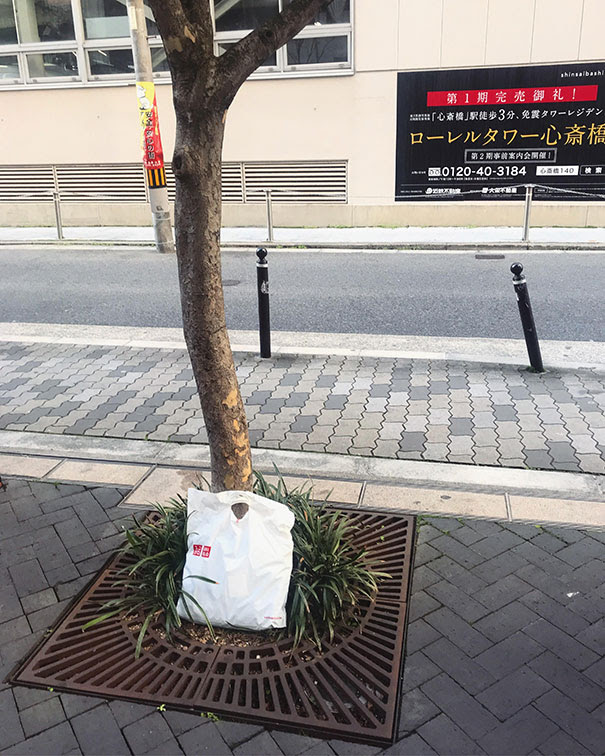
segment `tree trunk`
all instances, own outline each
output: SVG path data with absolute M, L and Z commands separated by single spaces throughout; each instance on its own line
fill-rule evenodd
M 225 116 L 224 111 L 195 109 L 189 104 L 179 107 L 175 97 L 177 131 L 173 167 L 176 179 L 176 211 L 175 226 L 184 334 L 196 381 L 209 440 L 213 490 L 251 490 L 253 484 L 250 446 L 247 421 L 236 375 L 225 319 L 220 252 L 221 206 L 221 160 Z

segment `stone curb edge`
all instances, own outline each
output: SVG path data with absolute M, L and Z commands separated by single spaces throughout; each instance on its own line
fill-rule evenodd
M 345 251 L 356 252 L 371 251 L 464 252 L 477 252 L 483 250 L 543 252 L 555 253 L 566 252 L 605 253 L 605 243 L 571 242 L 552 243 L 546 242 L 496 242 L 492 241 L 478 242 L 352 242 L 348 243 L 322 242 L 282 242 L 250 241 L 248 242 L 230 242 L 221 246 L 221 251 L 226 252 L 252 251 L 261 246 L 271 251 Z M 43 240 L 0 240 L 0 247 L 16 247 L 31 248 L 48 247 L 58 250 L 76 248 L 80 250 L 95 249 L 102 247 L 112 247 L 116 249 L 133 248 L 156 251 L 151 240 Z
M 465 487 L 462 474 L 457 488 L 444 488 L 427 473 L 428 482 L 403 476 L 389 479 L 372 478 L 367 464 L 355 475 L 326 475 L 327 470 L 309 468 L 303 460 L 310 455 L 291 452 L 287 454 L 303 463 L 281 466 L 287 483 L 291 486 L 301 486 L 311 479 L 318 497 L 323 498 L 329 494 L 332 502 L 370 510 L 434 516 L 453 516 L 495 520 L 605 529 L 605 502 L 599 482 L 591 492 L 588 487 L 571 494 L 569 498 L 548 497 L 529 494 L 511 485 L 507 491 L 499 479 L 490 492 L 474 492 L 472 480 Z M 76 448 L 79 444 L 62 444 L 64 448 L 53 451 L 48 443 L 48 434 L 13 434 L 20 436 L 46 435 L 46 445 L 39 445 L 39 439 L 29 438 L 29 450 L 16 451 L 20 443 L 8 447 L 0 437 L 0 473 L 5 477 L 23 477 L 46 481 L 119 486 L 132 489 L 122 505 L 128 508 L 146 508 L 151 502 L 165 500 L 179 492 L 184 493 L 199 475 L 208 474 L 209 454 L 207 447 L 197 450 L 198 460 L 188 459 L 184 455 L 177 461 L 162 460 L 153 454 L 146 459 L 141 458 L 142 445 L 154 442 L 128 442 L 121 451 L 112 443 L 114 453 L 110 455 L 97 443 L 88 448 Z M 271 474 L 275 458 L 286 453 L 255 453 L 255 468 Z M 541 476 L 555 476 L 553 492 L 561 494 L 556 488 L 557 482 L 575 474 L 541 472 Z M 579 497 L 581 493 L 596 496 L 594 500 Z M 438 463 L 418 463 L 434 469 Z M 439 481 L 444 485 L 452 484 L 452 479 Z M 506 470 L 512 477 L 521 471 Z M 583 478 L 598 478 L 598 476 L 577 476 Z M 140 450 L 133 454 L 133 446 Z M 468 467 L 462 465 L 450 466 L 460 468 Z

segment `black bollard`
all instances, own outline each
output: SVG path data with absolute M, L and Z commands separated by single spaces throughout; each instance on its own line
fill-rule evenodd
M 257 280 L 260 342 L 260 354 L 261 358 L 271 358 L 271 352 L 270 311 L 267 253 L 266 248 L 258 248 L 256 252 L 257 256 Z
M 531 366 L 537 372 L 544 372 L 543 363 L 534 320 L 526 279 L 523 273 L 523 265 L 520 263 L 513 263 L 510 269 L 513 274 L 513 282 L 515 289 L 526 344 Z

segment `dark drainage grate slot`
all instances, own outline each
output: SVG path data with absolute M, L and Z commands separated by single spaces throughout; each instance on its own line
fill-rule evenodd
M 505 259 L 505 254 L 475 254 L 475 259 L 480 260 L 500 260 Z
M 178 634 L 176 648 L 165 642 L 159 626 L 152 627 L 139 660 L 134 659 L 137 623 L 114 617 L 83 633 L 80 627 L 98 613 L 100 604 L 119 593 L 114 583 L 116 573 L 125 563 L 124 557 L 114 557 L 48 636 L 12 676 L 11 683 L 47 689 L 121 699 L 192 712 L 211 712 L 240 720 L 320 736 L 377 744 L 390 744 L 396 735 L 399 688 L 405 633 L 416 518 L 341 509 L 358 528 L 354 538 L 356 544 L 366 548 L 371 559 L 381 560 L 381 570 L 393 576 L 381 584 L 376 601 L 363 603 L 361 621 L 356 628 L 343 628 L 321 654 L 310 644 L 302 644 L 294 651 L 288 639 L 253 647 L 222 646 L 203 643 Z
M 223 279 L 222 283 L 224 287 L 232 286 L 236 286 L 240 284 L 241 282 L 240 280 L 232 279 Z

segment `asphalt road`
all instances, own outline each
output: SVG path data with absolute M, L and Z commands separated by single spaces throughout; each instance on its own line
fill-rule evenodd
M 363 253 L 331 253 L 298 250 L 270 252 L 271 316 L 274 330 L 472 337 L 515 338 L 522 336 L 509 267 L 517 258 L 525 265 L 539 335 L 543 338 L 567 341 L 582 340 L 605 341 L 605 257 L 598 254 L 557 254 L 505 253 L 505 259 L 475 259 L 475 254 Z M 176 259 L 136 249 L 118 252 L 107 248 L 92 251 L 8 248 L 0 247 L 0 321 L 143 326 L 180 326 L 180 316 Z M 225 253 L 223 269 L 228 326 L 235 329 L 257 328 L 255 257 L 251 252 Z

